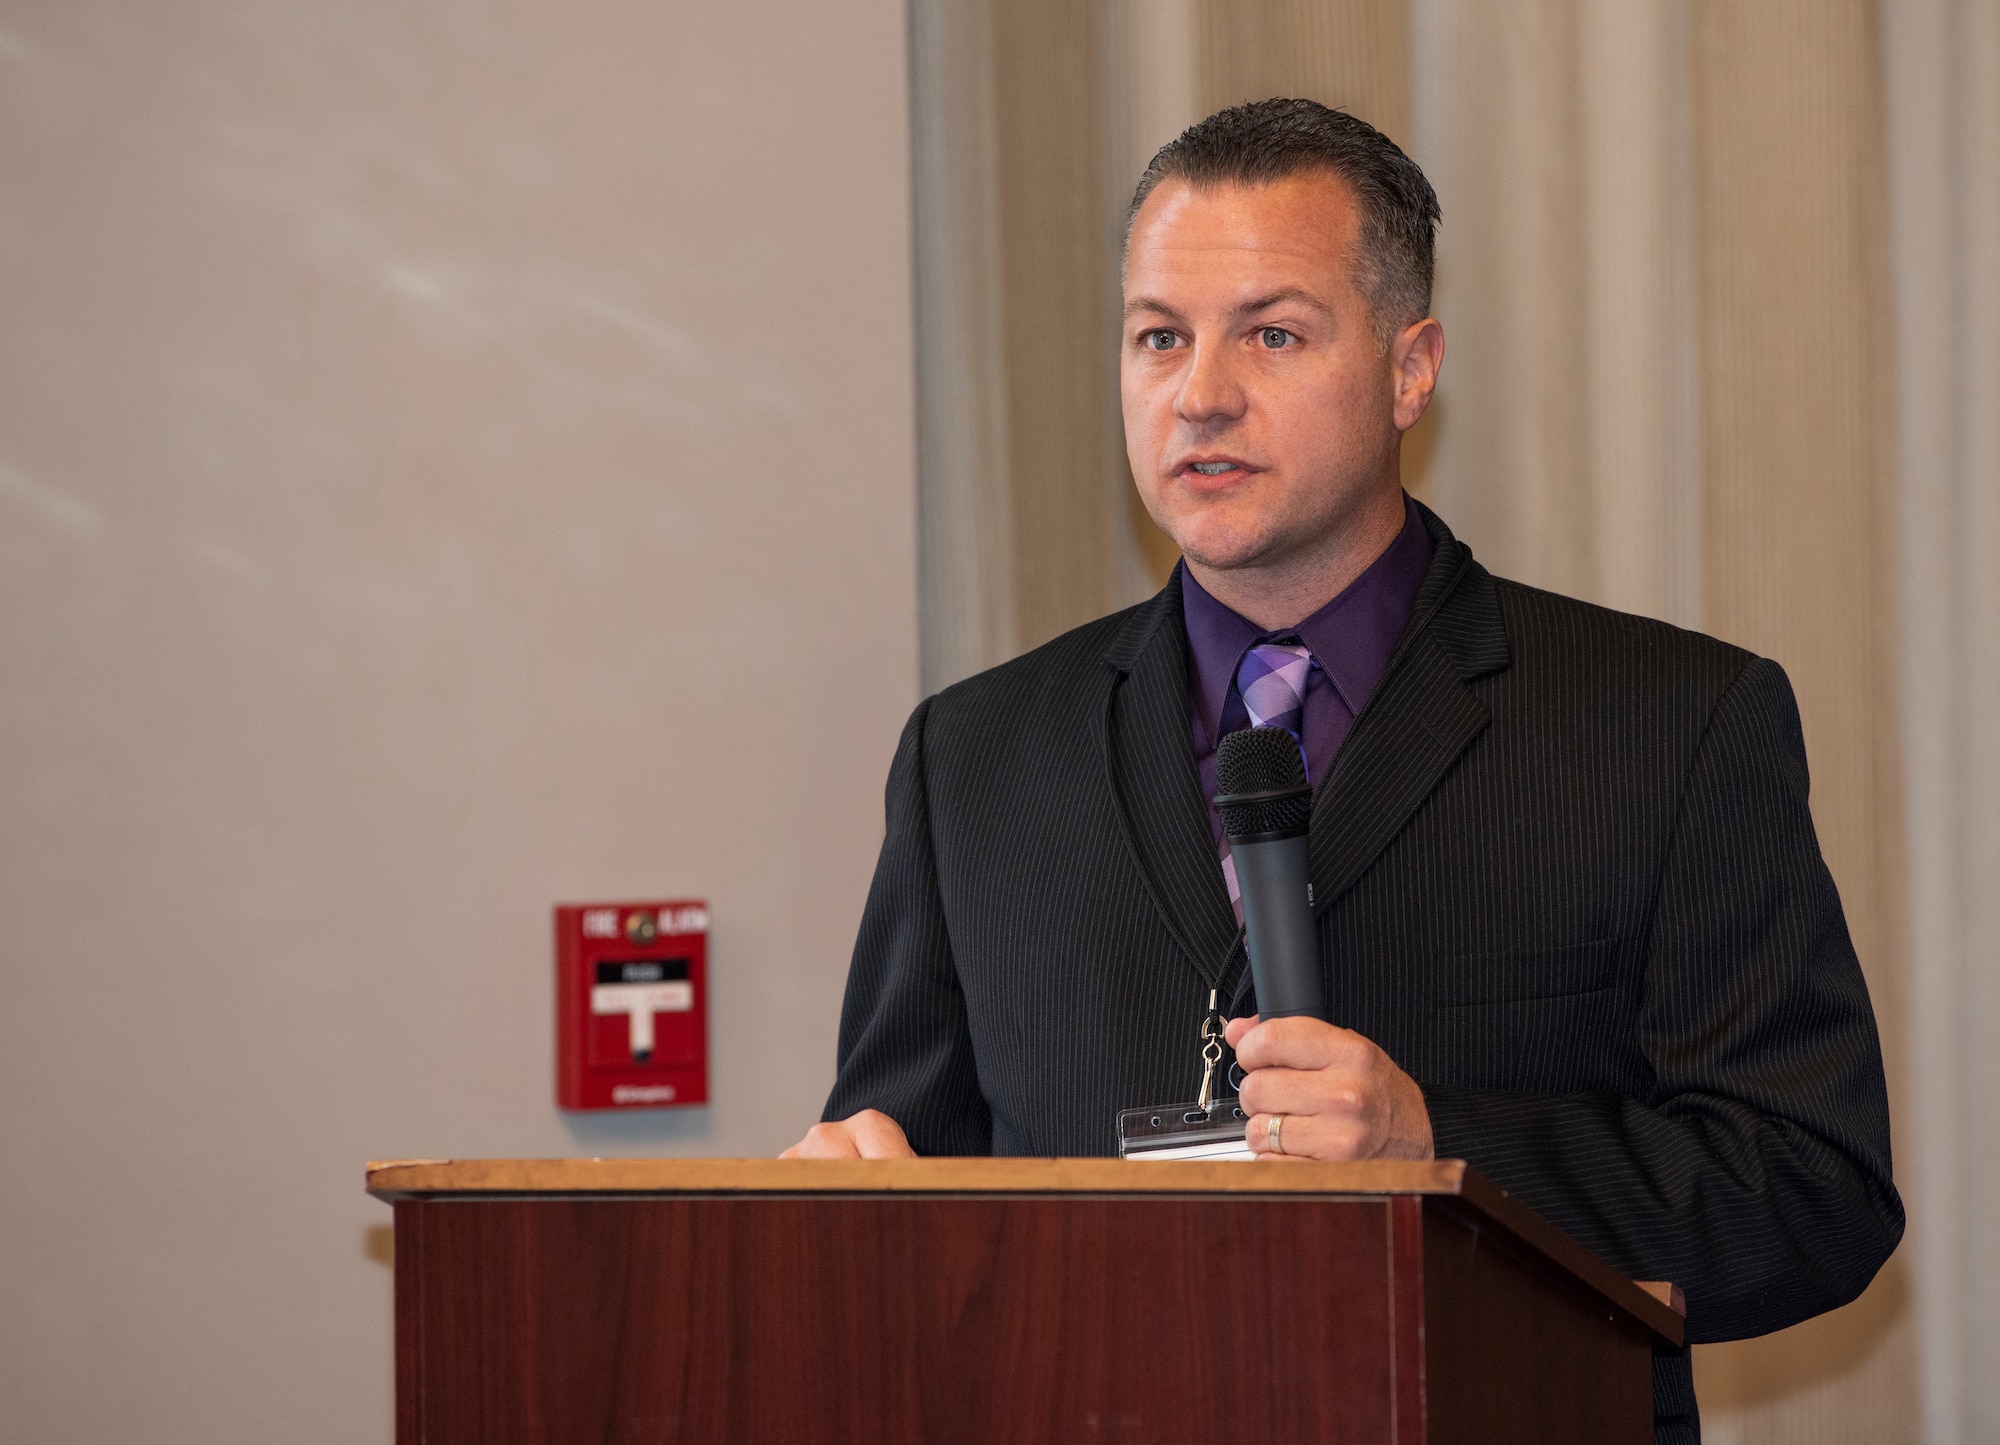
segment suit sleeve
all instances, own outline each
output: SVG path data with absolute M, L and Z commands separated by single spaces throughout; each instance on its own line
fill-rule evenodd
M 837 1077 L 822 1118 L 832 1121 L 870 1107 L 898 1121 L 919 1155 L 990 1154 L 992 1149 L 992 1119 L 979 1083 L 963 993 L 957 975 L 937 877 L 926 772 L 925 739 L 931 701 L 925 701 L 907 723 L 887 783 L 885 839 L 867 901 L 848 980 L 839 1032 Z
M 1656 1079 L 1649 1096 L 1519 1094 L 1450 1087 L 1426 1090 L 1439 1155 L 1463 1156 L 1633 1277 L 1674 1280 L 1686 1290 L 1691 1343 L 1745 1337 L 1787 1326 L 1855 1298 L 1898 1243 L 1904 1214 L 1891 1178 L 1887 1097 L 1874 1015 L 1832 878 L 1821 856 L 1808 807 L 1807 763 L 1796 704 L 1782 668 L 1763 659 L 1749 664 L 1717 703 L 1687 778 L 1650 925 L 1638 1036 Z

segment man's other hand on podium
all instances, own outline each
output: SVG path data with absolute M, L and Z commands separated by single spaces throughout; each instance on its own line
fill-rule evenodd
M 1374 1158 L 1428 1159 L 1434 1157 L 1432 1129 L 1420 1086 L 1377 1045 L 1359 1033 L 1308 1017 L 1287 1017 L 1264 1022 L 1256 1016 L 1229 1020 L 1224 1034 L 1244 1074 L 1239 1097 L 1247 1113 L 1246 1140 L 1258 1155 L 1347 1160 Z
M 816 1124 L 799 1143 L 782 1152 L 780 1158 L 825 1159 L 848 1158 L 877 1159 L 916 1157 L 903 1130 L 895 1120 L 878 1110 L 866 1109 L 841 1120 Z

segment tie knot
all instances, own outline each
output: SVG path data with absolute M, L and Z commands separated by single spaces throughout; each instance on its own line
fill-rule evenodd
M 1304 704 L 1313 657 L 1304 644 L 1294 641 L 1256 643 L 1246 651 L 1236 673 L 1237 689 L 1251 726 L 1282 726 L 1297 736 L 1302 734 Z

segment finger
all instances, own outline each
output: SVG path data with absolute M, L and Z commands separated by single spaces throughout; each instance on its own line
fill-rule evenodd
M 1245 1032 L 1234 1045 L 1238 1061 L 1246 1071 L 1275 1066 L 1302 1069 L 1324 1068 L 1343 1062 L 1355 1062 L 1366 1055 L 1370 1044 L 1361 1034 L 1309 1017 L 1289 1017 L 1260 1022 L 1256 1027 Z
M 1261 1113 L 1253 1115 L 1246 1129 L 1246 1140 L 1259 1159 L 1290 1158 L 1299 1159 L 1350 1160 L 1368 1156 L 1369 1131 L 1359 1123 L 1331 1120 L 1323 1117 Z M 1273 1117 L 1282 1117 L 1278 1138 L 1279 1149 L 1273 1151 L 1270 1136 L 1270 1122 Z
M 1344 1069 L 1298 1070 L 1272 1067 L 1246 1073 L 1239 1093 L 1246 1111 L 1310 1115 L 1326 1114 L 1344 1118 L 1365 1117 L 1377 1102 L 1368 1080 Z
M 916 1156 L 904 1132 L 893 1118 L 877 1110 L 865 1110 L 844 1121 L 861 1158 L 870 1159 L 907 1158 Z
M 814 1159 L 857 1158 L 859 1154 L 846 1123 L 842 1122 L 824 1122 L 813 1126 L 805 1137 L 787 1153 L 785 1157 Z
M 1225 1022 L 1224 1037 L 1229 1047 L 1234 1049 L 1246 1033 L 1260 1021 L 1258 1014 L 1246 1017 L 1229 1019 Z

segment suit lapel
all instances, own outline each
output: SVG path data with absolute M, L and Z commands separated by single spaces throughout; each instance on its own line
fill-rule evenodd
M 1316 908 L 1322 911 L 1354 884 L 1396 836 L 1490 719 L 1487 704 L 1469 682 L 1510 665 L 1510 651 L 1492 579 L 1435 515 L 1418 505 L 1436 546 L 1407 631 L 1314 798 L 1308 858 Z M 1107 651 L 1101 707 L 1103 752 L 1120 828 L 1157 908 L 1193 967 L 1210 984 L 1224 983 L 1241 958 L 1237 925 L 1220 872 L 1194 762 L 1188 708 L 1185 631 L 1178 569 L 1165 590 L 1138 610 Z
M 1193 967 L 1210 986 L 1219 986 L 1237 948 L 1238 929 L 1223 881 L 1193 758 L 1179 574 L 1177 570 L 1165 590 L 1133 615 L 1133 622 L 1107 652 L 1102 740 L 1108 778 L 1122 832 L 1159 911 Z
M 1323 910 L 1354 884 L 1392 841 L 1490 719 L 1487 704 L 1468 681 L 1509 665 L 1505 629 L 1490 577 L 1432 513 L 1422 511 L 1437 545 L 1409 625 L 1378 687 L 1357 718 L 1313 804 L 1308 861 L 1316 909 Z

